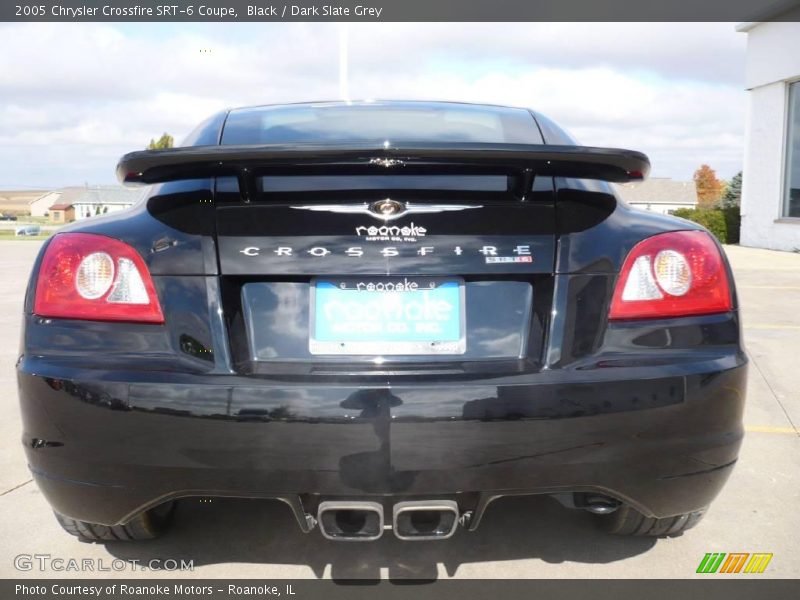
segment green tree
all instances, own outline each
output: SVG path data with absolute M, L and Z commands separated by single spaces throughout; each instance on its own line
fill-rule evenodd
M 742 173 L 740 170 L 728 183 L 721 199 L 721 204 L 723 208 L 735 207 L 739 207 L 741 202 Z
M 723 189 L 723 182 L 718 179 L 715 172 L 709 165 L 703 164 L 694 174 L 693 178 L 696 185 L 698 201 L 698 207 L 703 208 L 708 208 L 712 207 L 718 203 L 721 197 Z
M 148 150 L 155 150 L 171 148 L 174 146 L 174 138 L 166 132 L 157 140 L 151 139 L 149 144 L 147 147 Z

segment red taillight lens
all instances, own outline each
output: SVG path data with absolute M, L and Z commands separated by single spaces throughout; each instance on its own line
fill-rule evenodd
M 609 318 L 613 320 L 675 317 L 726 312 L 732 309 L 730 289 L 726 270 L 719 248 L 709 234 L 703 231 L 680 231 L 659 234 L 644 240 L 635 246 L 627 256 L 615 288 Z
M 130 246 L 120 241 L 101 235 L 81 233 L 63 233 L 55 236 L 47 248 L 39 270 L 34 303 L 34 314 L 45 317 L 106 321 L 163 323 L 164 319 L 150 274 L 141 256 Z

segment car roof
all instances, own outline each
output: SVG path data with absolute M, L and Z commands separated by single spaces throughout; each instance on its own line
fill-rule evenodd
M 273 103 L 252 105 L 230 108 L 228 112 L 266 108 L 289 107 L 300 107 L 307 106 L 321 108 L 343 106 L 387 106 L 392 107 L 415 106 L 443 107 L 450 106 L 467 106 L 479 108 L 494 109 L 511 109 L 530 110 L 527 108 L 518 106 L 475 102 L 440 100 L 408 100 L 386 99 L 363 99 L 361 100 L 328 100 L 281 103 Z

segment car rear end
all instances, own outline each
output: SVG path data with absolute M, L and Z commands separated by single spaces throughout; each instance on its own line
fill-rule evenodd
M 566 505 L 603 514 L 631 509 L 650 522 L 673 523 L 648 532 L 669 532 L 706 509 L 731 473 L 741 440 L 746 365 L 732 276 L 719 244 L 695 224 L 631 209 L 619 201 L 607 182 L 642 178 L 648 165 L 639 155 L 579 148 L 548 119 L 524 110 L 429 103 L 357 104 L 242 109 L 211 118 L 191 136 L 185 149 L 126 157 L 120 164 L 120 178 L 155 183 L 146 200 L 126 213 L 84 221 L 47 241 L 35 265 L 26 300 L 22 354 L 18 366 L 26 452 L 37 482 L 58 515 L 113 527 L 179 497 L 222 496 L 280 499 L 289 505 L 304 532 L 319 524 L 327 538 L 375 540 L 389 524 L 402 539 L 444 539 L 461 523 L 474 530 L 492 499 L 517 494 L 550 494 Z

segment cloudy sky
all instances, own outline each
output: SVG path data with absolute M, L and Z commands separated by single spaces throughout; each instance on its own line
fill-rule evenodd
M 746 36 L 735 32 L 733 23 L 667 24 L 535 24 L 252 24 L 248 23 L 170 24 L 0 24 L 0 189 L 44 188 L 75 184 L 114 183 L 114 166 L 121 153 L 142 148 L 165 130 L 180 140 L 203 118 L 222 108 L 251 104 L 340 98 L 340 50 L 346 38 L 348 72 L 347 87 L 350 98 L 447 99 L 529 106 L 555 119 L 587 145 L 627 147 L 647 152 L 653 164 L 652 175 L 687 180 L 700 163 L 708 163 L 727 179 L 740 170 L 747 97 L 743 89 Z

